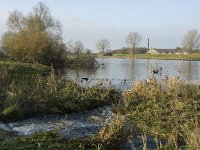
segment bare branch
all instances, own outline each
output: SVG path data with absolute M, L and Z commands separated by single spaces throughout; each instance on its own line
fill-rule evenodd
M 197 29 L 191 29 L 193 30 L 189 30 L 186 35 L 185 35 L 183 40 L 182 41 L 182 45 L 183 49 L 187 50 L 188 51 L 190 55 L 190 60 L 191 58 L 191 54 L 194 49 L 199 49 L 200 47 L 200 36 Z
M 132 54 L 134 58 L 135 49 L 138 45 L 139 47 L 140 41 L 141 43 L 142 36 L 137 32 L 130 32 L 127 36 L 125 40 L 125 42 L 126 42 L 129 47 L 130 45 L 131 50 L 132 48 Z
M 10 31 L 15 33 L 23 30 L 24 26 L 24 18 L 22 14 L 23 13 L 18 12 L 16 9 L 15 11 L 11 13 L 8 19 L 7 23 L 10 30 Z
M 130 32 L 127 36 L 125 42 L 126 40 L 127 45 L 131 47 L 131 48 L 136 47 L 138 46 L 141 41 L 142 37 L 138 32 Z
M 96 47 L 100 52 L 104 53 L 109 50 L 110 46 L 111 46 L 109 41 L 106 39 L 102 39 L 98 41 L 97 40 Z

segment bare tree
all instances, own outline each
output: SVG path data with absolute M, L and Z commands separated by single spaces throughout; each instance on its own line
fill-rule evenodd
M 183 49 L 187 50 L 188 51 L 190 55 L 190 60 L 191 58 L 191 53 L 194 49 L 198 49 L 200 46 L 200 36 L 197 29 L 191 29 L 193 30 L 189 30 L 185 35 L 183 40 L 182 41 L 182 45 Z
M 62 52 L 64 53 L 64 48 L 62 40 L 61 26 L 51 15 L 47 6 L 43 3 L 39 2 L 28 15 L 25 16 L 21 13 L 17 11 L 12 12 L 8 18 L 7 25 L 9 30 L 3 35 L 1 39 L 1 43 L 2 47 L 4 47 L 6 55 L 13 59 L 21 61 L 32 62 L 37 62 L 42 63 L 46 65 L 56 64 L 56 62 L 61 63 L 57 60 L 64 58 Z
M 30 19 L 27 21 L 30 21 L 33 26 L 34 24 L 34 29 L 43 31 L 47 30 L 53 32 L 60 32 L 61 30 L 61 26 L 60 22 L 54 19 L 50 14 L 49 8 L 44 4 L 45 3 L 40 2 L 33 8 L 33 11 L 31 15 L 30 15 L 28 19 Z
M 61 25 L 60 22 L 55 20 L 51 15 L 48 7 L 43 3 L 40 2 L 34 7 L 32 12 L 30 12 L 28 16 L 22 16 L 24 15 L 20 12 L 16 10 L 12 12 L 8 18 L 7 24 L 9 28 L 9 32 L 16 34 L 17 33 L 28 29 L 32 31 L 37 31 L 35 32 L 41 31 L 54 32 L 54 33 L 56 32 L 60 34 L 61 29 Z
M 25 25 L 25 19 L 22 14 L 22 13 L 16 10 L 12 12 L 8 18 L 7 24 L 10 30 L 10 32 L 15 34 L 16 33 L 22 31 Z
M 75 43 L 74 41 L 74 51 L 77 59 L 77 63 L 81 62 L 80 61 L 80 57 L 81 53 L 83 53 L 84 48 L 84 44 L 80 41 L 76 41 Z
M 127 36 L 125 40 L 125 42 L 126 42 L 129 47 L 130 45 L 131 50 L 132 48 L 132 54 L 134 59 L 135 48 L 139 45 L 142 38 L 142 36 L 137 32 L 130 32 Z
M 102 39 L 98 41 L 97 40 L 96 47 L 97 49 L 104 54 L 104 53 L 108 51 L 110 47 L 111 46 L 109 41 L 106 39 Z

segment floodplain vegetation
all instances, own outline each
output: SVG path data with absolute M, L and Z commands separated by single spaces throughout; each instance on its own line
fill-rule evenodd
M 72 81 L 64 80 L 60 80 L 55 74 L 53 68 L 48 67 L 41 65 L 35 65 L 20 63 L 7 63 L 0 65 L 0 121 L 13 121 L 26 118 L 32 116 L 42 114 L 47 114 L 56 113 L 61 114 L 73 112 L 77 112 L 89 109 L 93 109 L 104 105 L 108 105 L 112 103 L 116 103 L 118 99 L 118 92 L 110 87 L 106 88 L 102 88 L 101 85 L 95 85 L 91 87 L 85 88 L 79 84 L 77 84 Z
M 102 89 L 101 85 L 95 85 L 91 87 L 84 88 L 79 84 L 65 80 L 61 81 L 54 73 L 54 69 L 41 65 L 34 65 L 19 63 L 1 63 L 0 76 L 0 120 L 6 122 L 25 119 L 25 118 L 43 114 L 62 114 L 81 111 L 96 108 L 104 105 L 115 104 L 113 111 L 117 114 L 111 123 L 101 129 L 98 134 L 89 137 L 78 139 L 66 139 L 61 135 L 55 131 L 36 133 L 25 137 L 9 138 L 0 138 L 0 143 L 1 149 L 80 149 L 121 149 L 125 148 L 132 149 L 197 149 L 200 147 L 200 130 L 199 126 L 200 114 L 200 86 L 194 83 L 190 83 L 184 80 L 177 78 L 167 78 L 160 80 L 153 78 L 149 80 L 135 82 L 131 90 L 123 91 L 123 101 L 119 101 L 119 92 L 110 87 Z M 5 133 L 2 132 L 2 137 Z

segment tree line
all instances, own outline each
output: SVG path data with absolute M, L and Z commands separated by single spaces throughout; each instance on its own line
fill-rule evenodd
M 111 50 L 109 48 L 111 47 L 110 43 L 107 39 L 103 39 L 97 42 L 96 46 L 99 51 L 104 54 L 108 53 L 118 53 L 125 54 L 129 53 L 133 55 L 131 56 L 134 57 L 134 54 L 137 53 L 146 53 L 148 49 L 147 48 L 139 47 L 142 37 L 142 35 L 137 32 L 131 32 L 126 36 L 125 41 L 128 47 L 126 47 L 119 49 L 114 50 L 111 52 Z M 183 51 L 188 53 L 191 60 L 191 53 L 193 52 L 197 52 L 200 48 L 200 35 L 197 29 L 194 29 L 190 30 L 185 34 L 181 43 L 181 47 L 178 47 L 174 49 L 174 51 L 179 52 Z
M 33 63 L 41 63 L 47 65 L 52 65 L 56 67 L 70 65 L 68 64 L 77 65 L 85 65 L 90 66 L 94 65 L 95 61 L 94 54 L 93 56 L 92 51 L 84 47 L 84 44 L 80 41 L 69 41 L 66 45 L 63 41 L 62 36 L 62 30 L 60 22 L 54 19 L 51 15 L 48 7 L 43 3 L 39 2 L 32 10 L 29 14 L 25 16 L 20 12 L 16 10 L 12 12 L 9 16 L 7 21 L 8 31 L 4 33 L 1 39 L 1 46 L 4 53 L 0 55 L 0 57 L 6 56 L 7 58 L 18 61 Z M 191 53 L 195 50 L 200 48 L 200 36 L 197 29 L 192 29 L 187 32 L 184 37 L 181 44 L 181 50 L 185 50 L 189 53 L 191 58 Z M 137 32 L 131 32 L 126 36 L 125 41 L 128 47 L 127 51 L 132 54 L 133 58 L 135 53 L 139 53 L 144 51 L 144 48 L 140 48 L 139 46 L 142 39 L 142 35 Z M 97 41 L 96 46 L 100 53 L 105 54 L 111 52 L 111 44 L 109 40 L 104 38 Z

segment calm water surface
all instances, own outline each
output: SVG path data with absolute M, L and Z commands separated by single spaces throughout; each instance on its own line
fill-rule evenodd
M 137 59 L 133 60 L 131 59 L 109 58 L 98 58 L 97 61 L 98 61 L 100 65 L 101 66 L 95 69 L 81 69 L 83 68 L 69 69 L 69 68 L 65 70 L 65 76 L 67 79 L 71 79 L 75 81 L 76 82 L 80 82 L 81 78 L 85 78 L 86 77 L 90 79 L 92 81 L 99 81 L 108 80 L 112 82 L 112 85 L 118 86 L 119 85 L 120 86 L 125 79 L 126 81 L 126 86 L 130 86 L 134 81 L 146 79 L 152 75 L 152 72 L 151 74 L 153 68 L 161 68 L 162 66 L 162 74 L 158 74 L 154 75 L 159 78 L 163 78 L 166 76 L 179 76 L 184 79 L 197 82 L 200 83 L 200 61 L 194 61 L 172 60 L 159 60 Z

